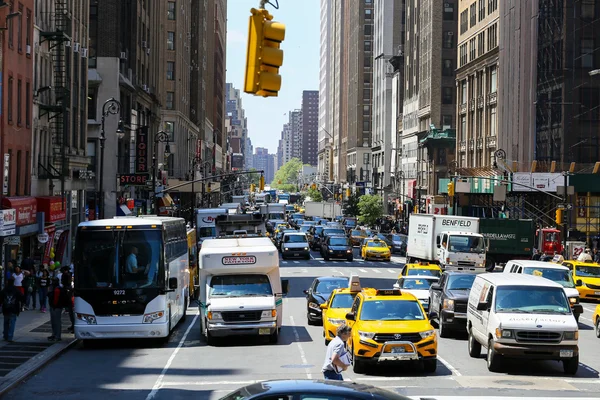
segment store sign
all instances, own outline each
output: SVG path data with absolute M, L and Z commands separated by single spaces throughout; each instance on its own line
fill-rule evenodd
M 143 127 L 137 130 L 136 137 L 136 144 L 135 167 L 135 171 L 138 173 L 148 173 L 148 127 Z
M 45 223 L 51 223 L 64 220 L 66 219 L 66 203 L 62 197 L 36 197 L 38 209 L 45 213 Z
M 124 174 L 119 176 L 119 182 L 121 186 L 145 186 L 150 180 L 150 173 L 135 173 L 133 174 Z
M 16 209 L 7 209 L 5 210 L 0 210 L 0 236 L 4 237 L 5 236 L 10 236 L 16 233 Z

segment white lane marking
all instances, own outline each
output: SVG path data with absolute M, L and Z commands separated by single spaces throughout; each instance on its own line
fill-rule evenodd
M 396 273 L 396 271 L 391 269 L 388 269 L 388 272 L 392 273 Z
M 376 269 L 373 269 L 373 272 L 377 273 L 381 273 L 381 271 Z
M 296 343 L 297 344 L 300 355 L 301 360 L 304 365 L 308 365 L 308 362 L 303 348 L 302 347 L 300 340 L 299 334 L 295 324 L 294 319 L 291 315 L 290 320 L 292 327 Z M 305 368 L 306 376 L 307 374 L 307 379 L 312 379 L 312 375 L 309 368 Z
M 445 360 L 438 355 L 437 358 L 443 365 L 455 375 L 457 376 L 461 376 L 463 375 L 450 364 Z
M 359 267 L 359 271 L 365 273 L 368 271 L 364 269 L 360 269 Z
M 162 370 L 153 387 L 151 391 L 146 398 L 146 400 L 150 400 L 154 398 L 162 386 L 164 378 L 167 372 L 180 349 L 183 345 L 187 337 L 191 330 L 195 325 L 200 314 L 196 314 L 192 322 L 188 327 L 180 341 L 178 345 L 169 358 L 165 366 Z

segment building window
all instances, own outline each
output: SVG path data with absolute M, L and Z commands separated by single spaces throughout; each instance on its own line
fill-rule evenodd
M 444 59 L 443 62 L 442 75 L 445 76 L 452 76 L 454 71 L 453 70 L 453 60 L 451 59 Z
M 18 78 L 17 89 L 17 124 L 19 127 L 22 123 L 22 80 Z
M 594 39 L 581 39 L 581 45 L 580 49 L 581 53 L 581 68 L 594 68 Z
M 29 46 L 31 45 L 32 22 L 32 15 L 31 10 L 27 9 L 26 20 L 26 45 Z
M 31 110 L 30 99 L 30 83 L 26 81 L 25 96 L 25 105 L 26 109 L 25 112 L 26 123 L 26 127 L 30 127 Z
M 461 13 L 460 18 L 460 32 L 461 34 L 465 33 L 468 29 L 468 10 L 465 10 Z
M 364 41 L 364 50 L 365 52 L 369 52 L 372 51 L 372 41 Z
M 476 56 L 476 38 L 472 38 L 469 42 L 469 61 L 471 61 L 475 60 Z
M 477 21 L 477 3 L 475 2 L 471 4 L 470 9 L 470 27 L 474 27 L 476 25 Z
M 444 10 L 443 19 L 449 21 L 455 20 L 454 19 L 454 5 L 453 3 L 445 2 L 444 5 Z
M 597 0 L 582 0 L 581 5 L 581 18 L 585 20 L 593 20 L 595 17 L 595 1 Z
M 169 110 L 173 110 L 174 108 L 174 92 L 167 92 L 166 97 L 166 108 Z
M 454 37 L 454 32 L 450 31 L 446 31 L 444 32 L 443 41 L 443 47 L 447 49 L 453 49 L 454 47 L 453 39 Z
M 488 15 L 494 13 L 492 12 L 496 11 L 498 4 L 498 0 L 488 0 Z
M 168 20 L 175 20 L 176 18 L 176 3 L 172 1 L 169 1 L 167 5 L 167 12 Z
M 477 44 L 478 50 L 478 55 L 481 56 L 485 53 L 485 31 L 481 31 L 483 32 L 479 33 L 477 38 L 478 42 Z
M 497 24 L 494 24 L 488 28 L 488 52 L 496 47 L 497 47 Z
M 7 118 L 9 123 L 12 123 L 13 117 L 13 83 L 14 79 L 10 76 L 8 79 L 8 85 L 7 92 L 8 90 L 7 99 Z
M 170 31 L 168 32 L 167 41 L 167 50 L 175 50 L 175 32 Z
M 497 90 L 497 69 L 495 66 L 491 66 L 493 67 L 490 67 L 490 93 L 495 93 Z
M 175 78 L 175 62 L 171 61 L 168 61 L 167 64 L 167 80 L 174 80 Z
M 453 102 L 453 98 L 452 94 L 453 90 L 452 87 L 443 87 L 442 96 L 442 103 L 445 104 L 452 104 Z
M 461 83 L 461 104 L 466 104 L 467 100 L 467 81 L 465 78 Z
M 24 5 L 20 4 L 18 9 L 19 9 L 20 14 L 17 18 L 17 37 L 18 51 L 22 53 L 22 40 L 23 36 L 22 34 L 23 6 Z

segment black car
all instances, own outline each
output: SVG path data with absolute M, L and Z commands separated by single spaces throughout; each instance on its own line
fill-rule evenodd
M 440 337 L 448 337 L 452 332 L 461 331 L 466 331 L 467 311 L 467 307 L 470 290 L 477 273 L 458 271 L 445 271 L 440 278 L 437 284 L 431 285 L 429 291 L 429 312 L 435 312 L 438 316 L 438 328 Z
M 349 261 L 353 261 L 353 250 L 350 241 L 347 237 L 339 235 L 340 236 L 331 236 L 327 235 L 324 241 L 321 245 L 320 252 L 325 261 L 329 261 L 330 258 L 343 258 Z
M 252 384 L 236 390 L 220 399 L 223 400 L 262 400 L 285 399 L 336 399 L 359 400 L 365 399 L 374 400 L 410 400 L 409 398 L 377 387 L 360 383 L 352 382 L 328 380 L 278 380 L 274 381 L 266 381 Z
M 326 303 L 334 289 L 343 288 L 348 287 L 349 282 L 349 278 L 337 276 L 329 276 L 327 277 L 319 277 L 315 279 L 308 290 L 304 290 L 307 300 L 307 319 L 309 325 L 316 325 L 322 322 L 322 310 L 320 305 Z
M 391 244 L 392 250 L 393 254 L 399 253 L 402 257 L 406 255 L 407 244 L 408 240 L 408 236 L 403 234 L 389 234 L 385 235 Z

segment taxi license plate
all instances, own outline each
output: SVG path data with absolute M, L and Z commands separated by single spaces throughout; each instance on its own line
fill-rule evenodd
M 563 358 L 569 358 L 573 357 L 573 350 L 560 350 L 560 357 Z
M 395 354 L 404 353 L 406 352 L 404 347 L 393 347 L 392 349 L 392 353 Z
M 259 335 L 269 335 L 270 333 L 270 329 L 268 328 L 259 328 Z

